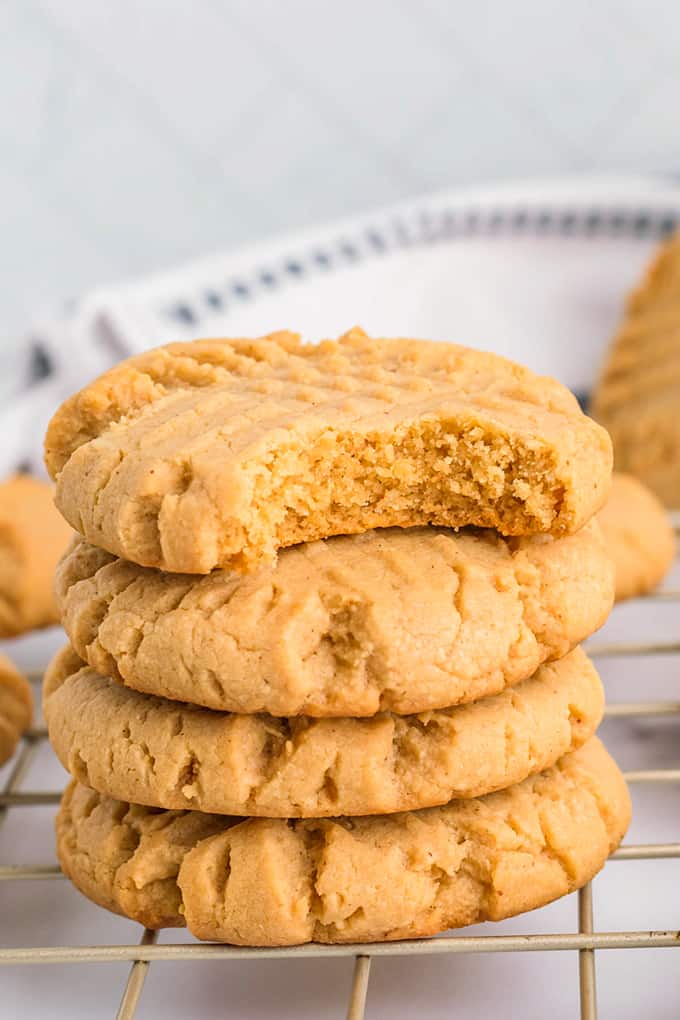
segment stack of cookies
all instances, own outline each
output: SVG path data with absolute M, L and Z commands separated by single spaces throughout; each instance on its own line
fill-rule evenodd
M 612 468 L 609 439 L 562 386 L 498 357 L 450 345 L 403 340 L 372 340 L 356 329 L 338 341 L 308 347 L 286 332 L 258 340 L 200 341 L 161 348 L 125 362 L 66 402 L 51 422 L 45 449 L 60 511 L 79 534 L 57 571 L 57 599 L 70 646 L 55 658 L 45 683 L 45 714 L 53 747 L 72 776 L 56 822 L 61 867 L 90 899 L 152 927 L 186 924 L 197 937 L 248 945 L 367 941 L 420 936 L 537 907 L 584 884 L 600 868 L 627 828 L 630 806 L 623 777 L 594 734 L 604 708 L 600 680 L 578 643 L 604 622 L 613 600 L 612 568 L 594 515 L 607 495 Z

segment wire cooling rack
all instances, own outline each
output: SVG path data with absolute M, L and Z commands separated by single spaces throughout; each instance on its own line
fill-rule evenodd
M 680 948 L 680 930 L 597 930 L 594 917 L 592 887 L 589 882 L 578 894 L 577 928 L 574 932 L 507 935 L 443 935 L 428 939 L 381 944 L 328 946 L 315 944 L 292 948 L 251 949 L 213 944 L 157 944 L 157 933 L 146 928 L 137 944 L 0 948 L 0 964 L 51 964 L 127 962 L 131 965 L 116 1014 L 117 1020 L 133 1020 L 150 966 L 157 961 L 197 961 L 287 959 L 342 957 L 355 960 L 346 1011 L 348 1020 L 364 1019 L 373 957 L 474 953 L 524 953 L 554 951 L 569 951 L 578 953 L 580 1020 L 598 1020 L 595 952 L 602 950 Z M 38 750 L 47 737 L 44 727 L 36 727 L 27 734 L 0 798 L 0 826 L 7 824 L 12 812 L 59 803 L 60 793 L 25 790 L 24 781 Z M 680 657 L 680 640 L 637 642 L 633 641 L 589 644 L 588 653 L 594 659 L 672 655 Z M 612 856 L 606 867 L 615 867 L 618 861 L 680 859 L 680 842 L 638 844 L 624 843 Z M 680 701 L 621 702 L 609 705 L 604 716 L 637 718 L 673 716 L 680 720 Z M 57 866 L 0 865 L 0 883 L 39 880 L 56 881 L 65 878 Z M 626 771 L 628 784 L 680 784 L 680 767 Z M 680 603 L 680 587 L 666 587 L 645 597 L 646 601 Z M 674 518 L 676 534 L 680 531 L 680 512 Z M 42 676 L 30 677 L 39 688 Z

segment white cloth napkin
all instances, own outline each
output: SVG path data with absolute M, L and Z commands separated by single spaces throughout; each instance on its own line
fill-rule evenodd
M 32 334 L 50 364 L 50 374 L 38 382 L 15 384 L 15 396 L 0 412 L 0 476 L 20 464 L 42 471 L 42 439 L 49 416 L 63 398 L 121 358 L 154 345 L 201 336 L 258 335 L 277 328 L 292 328 L 309 340 L 335 335 L 356 324 L 377 335 L 407 335 L 454 341 L 497 351 L 557 377 L 580 393 L 590 389 L 603 352 L 620 314 L 622 300 L 660 237 L 680 221 L 680 190 L 649 181 L 599 180 L 437 194 L 303 234 L 283 238 L 236 253 L 217 255 L 135 282 L 101 289 L 83 298 L 67 318 L 36 326 Z

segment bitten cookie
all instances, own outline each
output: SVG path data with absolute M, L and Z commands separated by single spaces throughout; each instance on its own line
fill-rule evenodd
M 339 340 L 304 346 L 294 334 L 280 333 L 257 340 L 208 340 L 159 348 L 122 363 L 66 402 L 54 416 L 46 436 L 46 464 L 57 481 L 57 505 L 71 525 L 94 544 L 139 564 L 182 572 L 209 573 L 215 566 L 248 571 L 275 557 L 276 549 L 337 534 L 362 533 L 372 528 L 424 524 L 491 527 L 507 535 L 575 532 L 602 506 L 610 485 L 611 445 L 606 431 L 582 414 L 574 397 L 562 385 L 499 357 L 453 345 L 423 341 L 370 339 L 358 328 Z
M 604 623 L 613 602 L 613 571 L 597 523 L 591 522 L 573 536 L 503 539 L 491 531 L 465 532 L 428 528 L 382 530 L 303 545 L 282 551 L 276 565 L 245 576 L 218 570 L 207 577 L 160 573 L 118 559 L 82 541 L 75 542 L 56 571 L 56 591 L 64 628 L 79 655 L 98 671 L 141 691 L 222 710 L 289 716 L 367 716 L 383 710 L 404 714 L 445 707 L 491 695 L 532 675 L 543 661 L 560 657 Z
M 0 654 L 0 765 L 4 764 L 13 754 L 20 738 L 31 724 L 33 709 L 33 700 L 30 684 L 6 656 Z
M 598 517 L 609 552 L 615 563 L 615 588 L 617 601 L 643 594 L 653 589 L 663 578 L 671 566 L 675 552 L 675 538 L 672 523 L 665 509 L 653 493 L 634 477 L 616 472 L 613 476 L 612 490 L 606 504 L 599 513 Z
M 0 484 L 0 638 L 12 637 L 29 630 L 59 622 L 53 594 L 53 575 L 56 564 L 68 544 L 71 531 L 54 507 L 52 486 L 26 475 L 16 475 Z
M 660 249 L 640 285 L 629 298 L 623 323 L 613 341 L 593 398 L 593 414 L 609 431 L 613 441 L 616 467 L 637 477 L 653 490 L 666 506 L 680 509 L 680 319 L 680 232 Z
M 300 821 L 253 819 L 240 822 L 194 813 L 153 811 L 109 799 L 74 782 L 66 791 L 57 820 L 57 846 L 62 869 L 88 897 L 109 908 L 151 927 L 186 924 L 196 937 L 245 945 L 291 945 L 309 942 L 369 942 L 431 935 L 446 929 L 505 917 L 541 906 L 582 886 L 594 876 L 623 837 L 630 818 L 630 800 L 622 774 L 598 740 L 594 738 L 545 772 L 509 789 L 478 799 L 451 802 L 448 806 L 382 817 Z
M 310 817 L 377 814 L 447 804 L 451 799 L 475 797 L 511 785 L 554 764 L 562 755 L 581 746 L 594 733 L 602 717 L 604 698 L 598 674 L 580 647 L 564 658 L 539 669 L 535 676 L 498 695 L 460 707 L 413 716 L 380 715 L 367 719 L 279 719 L 264 715 L 228 715 L 130 691 L 86 667 L 70 647 L 57 654 L 45 677 L 44 712 L 52 745 L 63 766 L 81 782 L 116 799 L 170 809 L 185 808 L 230 815 L 281 817 Z

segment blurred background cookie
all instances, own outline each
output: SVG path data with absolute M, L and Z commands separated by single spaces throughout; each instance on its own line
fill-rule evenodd
M 246 576 L 218 570 L 204 577 L 164 573 L 123 561 L 77 538 L 69 548 L 55 574 L 55 592 L 64 627 L 76 652 L 96 670 L 140 691 L 215 709 L 246 713 L 263 711 L 278 716 L 369 716 L 383 710 L 406 714 L 446 707 L 488 696 L 531 676 L 545 660 L 558 659 L 604 623 L 614 599 L 611 563 L 600 530 L 593 521 L 573 535 L 506 540 L 491 531 L 461 532 L 436 528 L 383 529 L 356 536 L 341 536 L 281 551 L 276 565 Z
M 69 540 L 70 530 L 54 507 L 52 487 L 44 482 L 26 475 L 15 475 L 0 484 L 0 638 L 12 637 L 33 629 L 56 623 L 58 619 L 53 593 L 53 576 L 56 565 Z
M 617 601 L 643 594 L 653 589 L 662 579 L 670 568 L 675 552 L 675 538 L 671 519 L 653 492 L 631 475 L 615 472 L 609 499 L 598 515 L 608 550 L 615 563 L 615 596 Z
M 329 943 L 362 942 L 416 937 L 485 920 L 498 920 L 542 905 L 574 890 L 597 873 L 623 836 L 630 819 L 630 801 L 623 775 L 597 738 L 593 738 L 580 749 L 564 756 L 554 767 L 496 794 L 419 811 L 351 819 L 236 819 L 191 811 L 161 811 L 109 798 L 73 781 L 65 792 L 56 821 L 58 855 L 63 871 L 89 899 L 150 927 L 185 926 L 198 938 L 250 945 L 293 945 L 313 941 Z
M 6 656 L 0 654 L 0 765 L 4 764 L 12 755 L 20 738 L 31 723 L 33 712 L 33 700 L 30 685 L 26 679 Z
M 595 731 L 602 717 L 605 696 L 596 670 L 580 647 L 556 662 L 543 665 L 534 676 L 501 693 L 470 704 L 408 717 L 386 713 L 370 718 L 281 719 L 263 714 L 228 714 L 139 693 L 95 672 L 68 646 L 57 655 L 46 672 L 42 704 L 51 742 L 65 769 L 88 786 L 116 799 L 169 809 L 188 809 L 227 815 L 274 817 L 308 817 L 379 814 L 441 805 L 453 799 L 477 797 L 507 787 L 553 765 L 561 756 L 582 746 Z
M 599 384 L 593 396 L 593 414 L 609 431 L 614 444 L 615 468 L 631 473 L 647 484 L 668 507 L 680 508 L 680 416 L 678 412 L 680 397 L 680 232 L 660 249 L 639 286 L 631 295 L 627 303 L 626 315 L 607 356 Z

